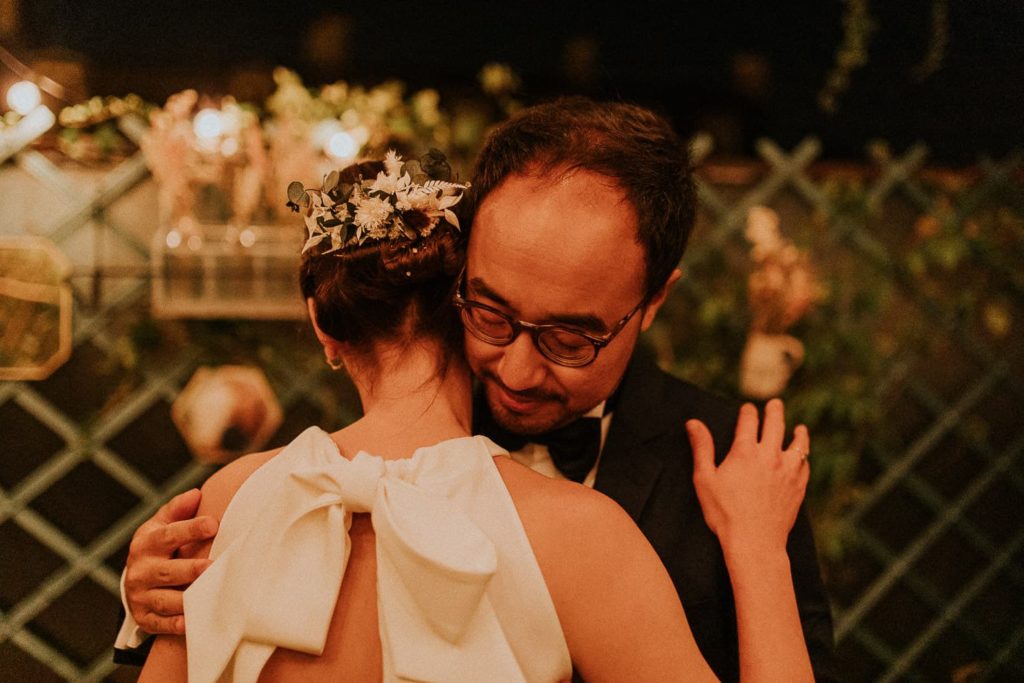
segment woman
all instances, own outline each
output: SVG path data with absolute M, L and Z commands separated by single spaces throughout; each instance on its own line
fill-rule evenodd
M 465 187 L 423 172 L 443 167 L 435 158 L 403 165 L 392 152 L 384 162 L 359 164 L 327 179 L 322 193 L 290 188 L 290 200 L 305 210 L 310 236 L 305 247 L 300 278 L 314 328 L 332 366 L 345 367 L 361 395 L 364 418 L 331 435 L 312 427 L 283 450 L 247 456 L 217 472 L 204 486 L 200 512 L 222 520 L 215 545 L 194 551 L 217 559 L 185 595 L 188 639 L 161 636 L 151 653 L 141 680 L 240 680 L 305 678 L 339 680 L 568 680 L 574 669 L 588 680 L 714 680 L 693 639 L 675 590 L 653 549 L 621 508 L 601 494 L 573 483 L 548 479 L 512 462 L 487 438 L 470 436 L 471 377 L 461 355 L 462 330 L 450 302 L 465 250 L 453 210 Z M 728 467 L 714 468 L 710 436 L 699 424 L 689 426 L 699 465 L 697 475 L 709 523 L 723 541 L 736 590 L 743 676 L 764 681 L 780 672 L 788 681 L 811 677 L 787 568 L 763 558 L 777 558 L 796 513 L 807 469 L 798 458 L 784 457 L 781 403 L 769 408 L 760 443 L 756 410 L 744 408 Z M 728 513 L 726 485 L 753 495 L 766 485 L 790 492 L 786 502 L 738 520 Z M 768 476 L 752 476 L 754 462 L 768 462 Z M 806 431 L 798 430 L 795 447 L 806 452 Z

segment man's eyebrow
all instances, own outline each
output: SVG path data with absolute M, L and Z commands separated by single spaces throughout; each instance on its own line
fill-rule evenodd
M 558 324 L 582 329 L 591 333 L 602 334 L 608 331 L 605 322 L 599 317 L 594 314 L 586 313 L 577 313 L 551 316 L 541 321 L 528 321 L 540 324 Z M 468 283 L 474 292 L 493 301 L 499 305 L 511 308 L 509 301 L 492 289 L 480 278 L 470 278 Z
M 509 306 L 508 301 L 503 297 L 492 289 L 479 277 L 475 277 L 468 280 L 469 286 L 479 294 L 490 299 L 495 302 L 503 306 Z

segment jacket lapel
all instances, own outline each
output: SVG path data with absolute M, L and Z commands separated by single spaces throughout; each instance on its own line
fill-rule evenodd
M 654 443 L 672 430 L 671 412 L 662 404 L 661 399 L 665 392 L 665 376 L 646 352 L 638 347 L 624 375 L 608 435 L 599 463 L 595 488 L 617 501 L 635 521 L 639 519 L 660 475 L 664 465 L 659 444 Z

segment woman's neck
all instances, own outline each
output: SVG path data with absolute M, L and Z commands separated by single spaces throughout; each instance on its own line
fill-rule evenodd
M 346 365 L 360 395 L 364 413 L 362 418 L 334 435 L 343 453 L 349 457 L 362 450 L 387 458 L 409 457 L 417 448 L 431 445 L 447 439 L 468 436 L 471 432 L 471 375 L 463 359 L 452 355 L 446 357 L 439 344 L 423 342 L 406 348 L 391 347 L 378 350 L 375 359 L 376 366 L 371 372 L 349 358 Z

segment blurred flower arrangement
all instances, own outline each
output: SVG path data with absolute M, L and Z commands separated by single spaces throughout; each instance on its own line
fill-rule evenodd
M 118 120 L 127 115 L 134 115 L 146 120 L 155 106 L 132 94 L 125 97 L 92 97 L 87 101 L 63 108 L 57 118 L 61 128 L 57 139 L 58 149 L 68 157 L 77 161 L 88 162 L 123 156 L 131 153 L 136 146 L 118 127 Z
M 748 301 L 752 317 L 750 330 L 740 363 L 740 392 L 746 396 L 758 399 L 767 399 L 781 394 L 795 369 L 804 361 L 804 347 L 800 340 L 785 333 L 821 298 L 822 293 L 806 252 L 800 250 L 780 233 L 778 215 L 771 208 L 756 206 L 749 210 L 745 236 L 752 245 L 750 256 L 756 267 L 748 279 Z
M 255 112 L 240 105 L 231 98 L 200 107 L 199 95 L 193 90 L 187 90 L 170 97 L 163 108 L 154 110 L 150 116 L 150 127 L 140 143 L 158 188 L 158 201 L 162 225 L 176 225 L 183 219 L 193 216 L 202 222 L 231 222 L 248 225 L 261 209 L 262 192 L 267 176 L 268 163 L 259 120 Z
M 278 89 L 267 100 L 266 107 L 269 117 L 264 125 L 272 175 L 266 185 L 270 194 L 267 201 L 280 219 L 284 207 L 281 201 L 290 182 L 296 180 L 305 184 L 316 183 L 329 171 L 364 156 L 378 156 L 392 148 L 404 154 L 420 153 L 431 147 L 447 151 L 451 145 L 448 116 L 440 110 L 440 96 L 436 90 L 425 89 L 406 97 L 404 85 L 398 81 L 389 81 L 368 89 L 341 81 L 312 90 L 305 86 L 296 73 L 279 67 L 273 74 Z
M 317 88 L 306 87 L 296 73 L 280 67 L 273 72 L 276 89 L 266 102 L 261 117 L 255 108 L 241 105 L 228 98 L 220 102 L 201 102 L 195 90 L 178 93 L 150 112 L 150 128 L 141 144 L 158 185 L 163 225 L 174 224 L 189 216 L 203 222 L 247 223 L 251 221 L 273 223 L 288 221 L 282 199 L 291 180 L 309 185 L 317 183 L 330 171 L 365 156 L 379 156 L 389 149 L 417 157 L 431 147 L 442 151 L 457 167 L 468 163 L 490 124 L 504 117 L 514 101 L 510 90 L 519 79 L 509 67 L 501 67 L 501 83 L 493 84 L 496 66 L 491 64 L 488 78 L 482 80 L 487 96 L 503 101 L 500 110 L 483 114 L 472 108 L 452 114 L 441 108 L 440 93 L 430 88 L 407 95 L 403 83 L 393 80 L 368 88 L 341 81 Z M 455 139 L 453 126 L 463 130 Z

